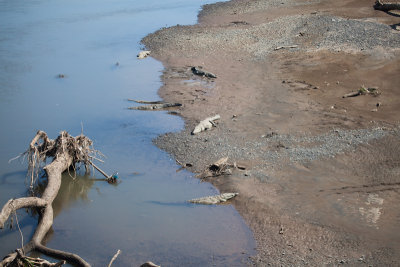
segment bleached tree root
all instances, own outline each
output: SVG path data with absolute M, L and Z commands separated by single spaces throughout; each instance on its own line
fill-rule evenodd
M 118 250 L 117 252 L 113 257 L 108 265 L 108 267 L 111 267 L 113 263 L 119 255 L 121 252 L 121 250 Z
M 66 264 L 66 261 L 63 260 L 55 263 L 52 263 L 46 260 L 39 258 L 34 258 L 23 255 L 25 254 L 20 250 L 22 249 L 17 249 L 16 254 L 17 252 L 17 257 L 15 265 L 20 266 L 41 267 L 57 267 Z
M 78 266 L 91 266 L 79 256 L 75 254 L 49 248 L 42 244 L 43 239 L 53 224 L 53 212 L 52 203 L 57 195 L 61 185 L 61 181 L 62 173 L 72 166 L 78 163 L 82 163 L 87 167 L 96 151 L 92 147 L 92 141 L 87 137 L 83 135 L 75 137 L 70 136 L 67 132 L 63 131 L 56 140 L 49 139 L 46 133 L 42 131 L 38 131 L 36 135 L 32 140 L 29 148 L 26 154 L 28 154 L 29 169 L 31 180 L 31 188 L 34 186 L 41 163 L 49 157 L 53 158 L 52 162 L 43 168 L 47 175 L 48 184 L 40 197 L 27 197 L 9 200 L 3 207 L 0 213 L 0 229 L 4 228 L 4 224 L 11 214 L 22 208 L 30 208 L 34 207 L 41 208 L 41 213 L 39 217 L 38 225 L 31 240 L 19 250 L 6 256 L 0 263 L 0 267 L 6 267 L 25 257 L 25 255 L 33 251 L 39 252 L 55 258 L 61 259 Z M 61 262 L 56 264 L 63 264 Z

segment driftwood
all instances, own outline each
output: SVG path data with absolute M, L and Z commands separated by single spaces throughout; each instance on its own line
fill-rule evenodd
M 116 183 L 118 178 L 118 175 L 116 174 L 111 175 L 111 176 L 106 174 L 106 173 L 97 166 L 91 161 L 89 160 L 88 162 L 92 167 L 98 171 L 104 176 L 107 178 L 103 179 L 96 179 L 99 180 L 104 180 L 108 182 L 109 183 Z
M 275 51 L 283 49 L 296 48 L 299 46 L 297 45 L 290 45 L 288 46 L 279 46 L 273 49 L 275 50 Z
M 13 266 L 24 266 L 34 267 L 38 266 L 43 267 L 57 267 L 66 264 L 66 261 L 62 261 L 54 263 L 52 263 L 44 259 L 38 258 L 34 258 L 26 256 L 24 254 L 21 249 L 17 249 L 16 251 L 18 255 L 17 254 L 17 258 L 15 261 L 15 265 Z
M 140 267 L 162 267 L 153 263 L 154 262 L 148 261 L 150 262 L 147 262 L 141 265 Z
M 193 73 L 193 74 L 204 77 L 211 78 L 216 78 L 218 77 L 214 74 L 210 72 L 205 71 L 197 67 L 192 67 L 191 69 Z
M 113 257 L 108 265 L 108 267 L 111 267 L 113 263 L 116 259 L 121 253 L 121 250 L 118 250 L 117 252 Z
M 143 59 L 150 55 L 151 51 L 141 51 L 137 56 L 138 59 Z
M 342 98 L 353 97 L 363 95 L 370 94 L 374 96 L 377 96 L 381 93 L 378 90 L 378 88 L 367 88 L 363 86 L 357 91 L 353 92 L 343 95 Z
M 214 205 L 216 204 L 223 203 L 232 198 L 238 195 L 238 193 L 223 193 L 223 194 L 198 198 L 190 200 L 188 202 L 196 204 Z
M 393 10 L 400 10 L 400 3 L 398 2 L 390 3 L 392 2 L 385 3 L 380 0 L 378 0 L 375 2 L 374 9 L 377 10 L 378 10 L 386 12 Z
M 203 179 L 201 180 L 211 177 L 215 177 L 223 175 L 231 175 L 233 169 L 244 170 L 246 170 L 246 166 L 236 163 L 238 162 L 230 163 L 229 164 L 229 159 L 228 157 L 224 157 L 209 165 L 207 167 L 203 172 L 196 176 L 197 177 Z
M 53 158 L 52 162 L 43 168 L 47 175 L 47 185 L 40 197 L 33 196 L 14 199 L 10 199 L 3 207 L 0 213 L 0 229 L 4 228 L 5 223 L 11 214 L 15 213 L 17 209 L 28 208 L 40 208 L 40 214 L 37 227 L 30 241 L 19 250 L 6 256 L 0 263 L 0 267 L 11 266 L 18 266 L 18 262 L 30 261 L 25 255 L 33 251 L 66 261 L 71 264 L 79 266 L 91 266 L 86 261 L 76 254 L 53 249 L 49 248 L 42 244 L 43 239 L 53 225 L 53 212 L 52 203 L 57 195 L 61 185 L 61 174 L 71 167 L 75 168 L 77 164 L 84 164 L 88 173 L 92 161 L 98 152 L 92 148 L 92 141 L 87 137 L 82 134 L 78 136 L 73 137 L 63 130 L 56 140 L 49 139 L 46 133 L 42 131 L 38 131 L 36 135 L 32 140 L 28 149 L 24 154 L 28 157 L 29 166 L 28 170 L 31 184 L 31 192 L 35 192 L 33 189 L 38 180 L 38 174 L 42 163 L 46 162 L 46 158 Z
M 228 157 L 224 157 L 209 165 L 198 177 L 202 179 L 204 179 L 210 177 L 215 177 L 223 175 L 228 175 L 232 174 L 231 168 L 236 164 L 232 164 L 228 163 Z
M 214 121 L 220 119 L 220 115 L 216 115 L 212 117 L 209 117 L 201 121 L 195 128 L 192 132 L 191 134 L 194 135 L 203 131 L 210 129 L 214 126 L 215 126 Z

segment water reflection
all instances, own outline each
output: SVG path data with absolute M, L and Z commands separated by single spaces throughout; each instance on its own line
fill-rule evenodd
M 154 201 L 150 201 L 147 203 L 163 206 L 167 206 L 184 207 L 192 207 L 192 208 L 196 205 L 186 202 L 168 202 Z
M 89 203 L 90 201 L 89 197 L 89 193 L 96 181 L 101 179 L 95 179 L 87 175 L 73 175 L 67 171 L 62 174 L 62 179 L 61 186 L 57 195 L 52 204 L 53 207 L 54 219 L 60 214 L 64 211 L 69 209 L 73 204 L 78 202 Z M 51 228 L 43 240 L 43 244 L 46 244 L 51 241 L 55 233 L 54 229 L 52 226 Z M 43 192 L 47 184 L 46 179 L 39 184 L 38 190 Z M 33 254 L 36 256 L 41 256 L 38 254 Z
M 54 214 L 55 218 L 59 214 L 64 210 L 69 208 L 73 203 L 78 202 L 86 202 L 86 203 L 90 202 L 88 195 L 96 180 L 87 175 L 83 176 L 78 175 L 74 178 L 66 172 L 62 176 L 62 183 L 58 194 L 53 203 Z
M 5 173 L 1 176 L 0 181 L 0 185 L 9 185 L 13 183 L 13 179 L 16 177 L 20 177 L 25 175 L 26 173 L 26 171 L 12 171 L 14 172 Z

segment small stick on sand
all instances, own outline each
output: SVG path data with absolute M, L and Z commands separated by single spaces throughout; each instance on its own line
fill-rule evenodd
M 276 51 L 281 49 L 296 48 L 299 46 L 297 45 L 291 45 L 289 46 L 280 46 L 275 48 L 274 50 Z

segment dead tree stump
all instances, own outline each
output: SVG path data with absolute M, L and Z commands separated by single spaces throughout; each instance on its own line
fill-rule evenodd
M 13 266 L 20 266 L 21 259 L 25 258 L 28 253 L 35 251 L 45 254 L 51 257 L 57 258 L 78 266 L 91 266 L 79 256 L 75 254 L 49 248 L 42 244 L 42 241 L 53 224 L 53 212 L 52 203 L 57 195 L 61 185 L 61 174 L 65 171 L 72 167 L 76 168 L 76 164 L 85 164 L 86 170 L 90 170 L 89 166 L 93 164 L 92 161 L 98 152 L 93 149 L 91 140 L 82 134 L 78 136 L 73 137 L 63 130 L 56 140 L 49 139 L 46 133 L 42 131 L 38 131 L 36 135 L 32 140 L 28 149 L 24 154 L 28 157 L 29 166 L 28 171 L 30 179 L 30 187 L 32 192 L 38 178 L 38 174 L 42 164 L 50 157 L 54 160 L 43 168 L 46 173 L 48 182 L 44 191 L 40 197 L 36 196 L 11 199 L 4 205 L 0 213 L 0 228 L 2 229 L 9 216 L 17 210 L 23 208 L 41 208 L 41 213 L 38 221 L 38 225 L 31 240 L 20 249 L 15 252 L 8 255 L 0 262 L 0 267 Z M 64 262 L 59 262 L 57 266 L 62 265 Z

